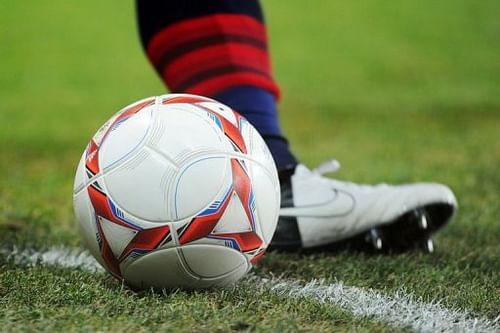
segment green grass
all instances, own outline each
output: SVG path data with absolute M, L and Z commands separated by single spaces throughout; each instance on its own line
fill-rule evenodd
M 385 331 L 385 326 L 372 320 L 357 319 L 338 309 L 308 301 L 299 301 L 278 296 L 263 289 L 257 289 L 252 285 L 241 285 L 236 289 L 199 292 L 189 292 L 181 291 L 158 293 L 145 292 L 138 294 L 124 288 L 115 280 L 108 276 L 101 274 L 97 276 L 83 271 L 58 269 L 34 268 L 30 269 L 13 269 L 1 274 L 2 281 L 1 294 L 8 292 L 10 297 L 3 303 L 7 311 L 0 313 L 2 328 L 7 331 L 42 330 L 51 331 L 162 331 L 187 332 L 240 331 L 247 332 L 255 330 L 285 332 L 303 330 L 328 333 L 335 324 L 341 332 L 353 329 L 360 331 Z
M 283 126 L 296 152 L 306 164 L 313 165 L 333 156 L 344 164 L 337 177 L 361 182 L 433 180 L 449 184 L 456 193 L 461 207 L 457 218 L 437 236 L 438 253 L 431 256 L 416 253 L 394 256 L 374 256 L 352 253 L 268 253 L 256 270 L 257 274 L 275 273 L 304 280 L 322 278 L 328 281 L 341 280 L 349 285 L 393 291 L 403 288 L 427 300 L 440 299 L 447 307 L 462 308 L 493 320 L 500 313 L 499 215 L 500 161 L 500 6 L 497 1 L 368 1 L 356 2 L 317 0 L 313 4 L 301 1 L 265 1 L 275 73 L 284 93 L 280 106 Z M 164 93 L 164 89 L 142 53 L 136 33 L 132 3 L 119 1 L 70 3 L 58 0 L 46 3 L 2 2 L 0 65 L 0 242 L 4 248 L 14 245 L 41 248 L 55 244 L 80 245 L 72 211 L 71 193 L 74 170 L 85 144 L 98 127 L 119 108 L 142 97 Z M 200 331 L 386 331 L 392 328 L 373 320 L 359 319 L 339 309 L 307 301 L 290 300 L 244 285 L 232 290 L 189 293 L 134 294 L 106 275 L 94 275 L 80 270 L 23 267 L 0 257 L 0 326 L 3 331 L 171 330 Z

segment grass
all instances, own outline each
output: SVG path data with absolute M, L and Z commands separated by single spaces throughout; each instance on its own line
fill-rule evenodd
M 376 1 L 350 2 L 319 0 L 313 6 L 305 2 L 265 2 L 276 77 L 284 92 L 281 104 L 282 124 L 297 154 L 309 166 L 333 156 L 344 164 L 337 177 L 361 182 L 433 180 L 449 184 L 457 194 L 461 209 L 456 219 L 436 237 L 439 252 L 431 256 L 414 253 L 395 256 L 372 256 L 356 253 L 268 253 L 256 271 L 258 275 L 271 272 L 305 280 L 313 278 L 341 280 L 350 285 L 393 291 L 402 288 L 426 299 L 440 299 L 445 306 L 461 308 L 492 319 L 499 315 L 500 270 L 498 236 L 500 232 L 499 165 L 500 91 L 500 5 L 495 1 Z M 133 8 L 130 3 L 89 1 L 77 4 L 57 0 L 48 3 L 1 3 L 0 96 L 0 243 L 4 248 L 15 245 L 42 248 L 57 244 L 80 246 L 72 211 L 71 193 L 74 169 L 85 144 L 98 127 L 119 108 L 142 97 L 161 93 L 165 90 L 142 54 L 135 29 Z M 0 326 L 3 331 L 171 330 L 198 331 L 391 331 L 390 327 L 373 320 L 359 319 L 336 308 L 307 301 L 290 300 L 244 285 L 231 290 L 190 293 L 135 294 L 105 275 L 94 275 L 80 270 L 18 266 L 0 256 Z
M 220 291 L 192 292 L 181 291 L 158 293 L 146 292 L 138 294 L 124 288 L 115 280 L 103 274 L 97 275 L 77 270 L 37 268 L 27 269 L 13 269 L 1 274 L 3 285 L 1 291 L 9 290 L 10 298 L 5 302 L 6 310 L 0 316 L 3 329 L 7 331 L 39 330 L 54 331 L 178 331 L 187 332 L 198 331 L 202 332 L 225 331 L 271 331 L 288 332 L 302 330 L 311 330 L 319 332 L 330 332 L 332 325 L 338 325 L 341 331 L 346 331 L 347 327 L 361 331 L 385 331 L 385 326 L 372 320 L 356 319 L 338 309 L 307 301 L 299 301 L 278 296 L 250 285 L 241 285 L 236 289 Z M 54 286 L 47 291 L 47 285 Z

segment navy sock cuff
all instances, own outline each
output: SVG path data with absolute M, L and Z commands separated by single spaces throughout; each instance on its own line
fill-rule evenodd
M 289 148 L 288 142 L 281 132 L 277 111 L 275 96 L 271 93 L 258 87 L 250 86 L 238 86 L 226 90 L 214 96 L 215 99 L 229 106 L 243 116 L 254 126 L 264 139 L 274 159 L 278 169 L 293 167 L 298 163 Z
M 281 131 L 277 113 L 276 101 L 274 95 L 267 91 L 257 87 L 251 86 L 238 86 L 226 90 L 214 96 L 215 99 L 229 106 L 242 115 L 258 130 L 261 135 L 281 135 Z
M 280 136 L 263 136 L 264 139 L 269 149 L 277 167 L 278 171 L 286 169 L 294 169 L 298 163 L 295 157 L 290 150 L 288 142 L 284 137 Z

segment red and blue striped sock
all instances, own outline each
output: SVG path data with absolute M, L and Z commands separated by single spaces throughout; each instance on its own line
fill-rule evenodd
M 280 91 L 272 76 L 267 43 L 267 35 L 260 4 L 255 0 L 188 0 L 167 1 L 137 0 L 137 10 L 141 39 L 147 55 L 150 60 L 170 91 L 190 93 L 213 97 L 230 106 L 248 119 L 262 135 L 269 147 L 279 169 L 293 166 L 297 163 L 280 129 L 276 106 Z

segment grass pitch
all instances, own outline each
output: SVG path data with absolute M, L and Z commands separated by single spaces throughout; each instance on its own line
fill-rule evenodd
M 283 125 L 298 156 L 309 166 L 334 156 L 344 165 L 335 177 L 360 182 L 400 182 L 430 180 L 450 184 L 459 199 L 460 209 L 457 218 L 436 237 L 438 252 L 430 257 L 417 252 L 395 256 L 372 256 L 360 253 L 268 253 L 254 271 L 261 276 L 273 274 L 306 281 L 316 278 L 391 292 L 402 289 L 426 300 L 439 300 L 447 307 L 464 309 L 476 315 L 494 320 L 499 315 L 500 303 L 500 223 L 500 175 L 497 168 L 500 162 L 500 4 L 496 1 L 374 1 L 352 2 L 318 0 L 313 3 L 294 1 L 284 3 L 265 1 L 275 72 L 284 92 L 280 108 Z M 80 245 L 73 218 L 71 194 L 74 169 L 87 141 L 100 125 L 119 108 L 145 96 L 166 92 L 142 53 L 136 33 L 132 3 L 120 1 L 55 2 L 2 2 L 0 65 L 0 243 L 3 250 L 14 247 L 43 249 L 58 244 L 76 247 Z M 19 265 L 0 255 L 0 331 L 112 331 L 127 330 L 150 331 L 400 331 L 374 319 L 362 319 L 335 307 L 306 300 L 289 299 L 244 284 L 230 290 L 135 294 L 105 274 L 92 274 L 83 270 Z

